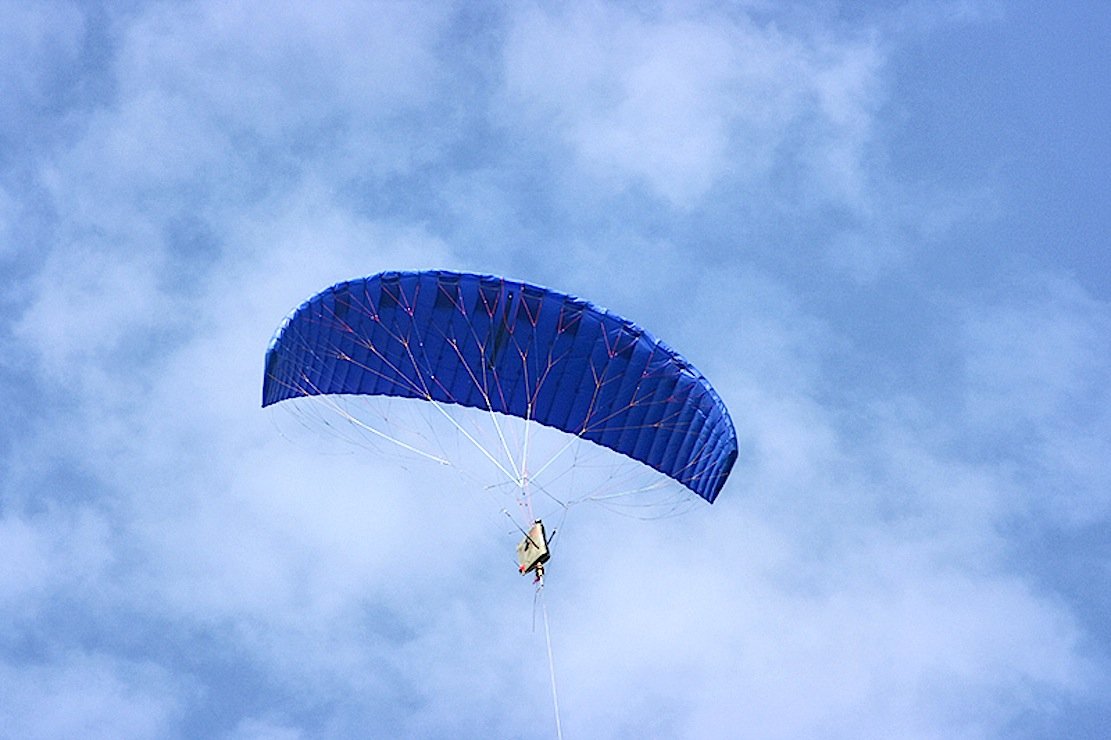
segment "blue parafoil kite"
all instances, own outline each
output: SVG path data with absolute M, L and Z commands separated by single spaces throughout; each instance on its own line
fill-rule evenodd
M 416 272 L 387 272 L 334 285 L 305 302 L 286 319 L 266 352 L 263 407 L 291 398 L 337 394 L 399 397 L 474 408 L 535 422 L 584 439 L 647 465 L 712 503 L 721 490 L 737 457 L 737 437 L 726 407 L 707 380 L 676 352 L 631 322 L 580 299 L 545 288 L 500 277 L 435 270 Z

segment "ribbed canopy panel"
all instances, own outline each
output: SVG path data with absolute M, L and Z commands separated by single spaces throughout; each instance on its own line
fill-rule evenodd
M 529 419 L 578 436 L 635 459 L 676 480 L 713 503 L 735 463 L 738 442 L 727 409 L 706 379 L 677 353 L 633 323 L 575 297 L 533 285 L 492 276 L 441 271 L 388 272 L 335 285 L 308 300 L 286 319 L 267 352 L 262 406 L 290 398 L 324 394 L 362 394 L 407 397 L 462 405 Z

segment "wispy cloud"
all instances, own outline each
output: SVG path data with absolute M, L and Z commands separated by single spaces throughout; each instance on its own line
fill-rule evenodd
M 568 148 L 577 166 L 604 189 L 643 187 L 673 206 L 691 207 L 723 178 L 750 184 L 789 164 L 823 178 L 822 192 L 856 191 L 862 144 L 868 137 L 880 57 L 869 41 L 783 33 L 773 24 L 758 24 L 741 15 L 705 12 L 648 14 L 610 5 L 585 3 L 554 11 L 532 8 L 515 16 L 505 51 L 506 93 L 533 136 L 548 137 Z

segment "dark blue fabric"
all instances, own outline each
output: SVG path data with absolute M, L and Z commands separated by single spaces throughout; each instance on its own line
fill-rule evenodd
M 401 396 L 458 404 L 527 418 L 579 436 L 644 463 L 678 481 L 711 503 L 717 497 L 737 457 L 737 439 L 727 409 L 707 380 L 674 351 L 633 323 L 574 297 L 539 287 L 494 276 L 437 271 L 389 272 L 338 284 L 304 302 L 283 324 L 267 352 L 263 394 L 263 407 L 289 398 L 325 394 L 360 394 Z

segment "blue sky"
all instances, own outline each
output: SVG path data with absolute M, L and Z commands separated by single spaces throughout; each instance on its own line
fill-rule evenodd
M 742 455 L 719 501 L 676 518 L 642 522 L 591 509 L 568 526 L 545 591 L 566 737 L 1105 737 L 1111 730 L 1111 257 L 1108 10 L 1104 3 L 969 2 L 943 3 L 476 3 L 364 4 L 4 2 L 0 44 L 0 588 L 0 727 L 12 737 L 543 737 L 555 734 L 543 637 L 533 629 L 533 591 L 511 566 L 514 538 L 482 498 L 443 472 L 350 450 L 295 445 L 278 431 L 281 408 L 259 409 L 263 353 L 288 310 L 331 283 L 388 269 L 446 268 L 504 274 L 584 296 L 650 328 L 705 372 L 732 411 Z

